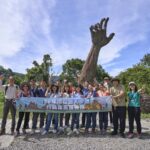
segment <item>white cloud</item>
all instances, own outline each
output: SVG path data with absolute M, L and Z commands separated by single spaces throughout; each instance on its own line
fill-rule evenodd
M 109 71 L 109 74 L 114 77 L 116 76 L 121 72 L 125 70 L 123 67 L 121 68 L 115 68 Z
M 79 14 L 78 23 L 82 30 L 83 28 L 87 28 L 86 33 L 82 32 L 82 36 L 77 36 L 76 33 L 72 33 L 74 42 L 68 44 L 66 39 L 60 39 L 60 43 L 55 43 L 55 39 L 52 37 L 51 30 L 52 30 L 51 25 L 53 22 L 52 18 L 55 18 L 55 16 L 51 16 L 53 9 L 57 9 L 57 2 L 54 0 L 19 0 L 7 0 L 1 1 L 0 10 L 0 57 L 0 64 L 14 69 L 17 71 L 23 72 L 27 67 L 31 67 L 31 62 L 34 60 L 41 62 L 43 54 L 47 53 L 51 53 L 54 61 L 54 65 L 58 66 L 63 64 L 66 60 L 70 58 L 74 58 L 78 57 L 84 59 L 86 58 L 90 48 L 91 43 L 90 36 L 88 28 L 90 24 L 95 23 L 101 18 L 106 16 L 110 16 L 110 20 L 108 24 L 108 34 L 115 31 L 116 35 L 114 38 L 106 47 L 102 48 L 100 54 L 99 59 L 99 63 L 103 64 L 105 67 L 109 67 L 111 65 L 115 66 L 113 62 L 114 59 L 120 57 L 122 49 L 127 47 L 130 45 L 145 39 L 147 34 L 150 30 L 149 25 L 150 27 L 150 16 L 149 12 L 150 2 L 146 0 L 144 3 L 140 0 L 136 1 L 132 0 L 120 1 L 122 0 L 109 0 L 106 2 L 93 0 L 92 3 L 87 0 L 79 1 L 79 0 L 74 4 L 77 9 Z M 109 73 L 115 75 L 119 70 L 125 68 L 114 68 L 114 70 Z M 7 64 L 9 59 L 13 60 L 11 64 Z M 16 66 L 19 61 L 19 65 L 17 68 Z M 23 58 L 26 62 L 25 64 Z M 58 20 L 59 25 L 59 17 Z M 71 19 L 71 13 L 70 16 Z M 56 35 L 58 37 L 60 36 Z

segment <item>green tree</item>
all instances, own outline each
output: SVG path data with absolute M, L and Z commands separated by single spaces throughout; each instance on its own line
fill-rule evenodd
M 26 69 L 27 71 L 26 78 L 27 80 L 34 79 L 38 81 L 43 80 L 45 80 L 47 83 L 49 79 L 49 68 L 52 67 L 52 59 L 49 54 L 45 54 L 43 57 L 43 61 L 40 65 L 37 61 L 33 61 L 33 65 L 35 65 L 31 68 L 30 69 Z
M 64 79 L 67 79 L 69 81 L 75 82 L 76 78 L 80 73 L 85 62 L 86 61 L 77 58 L 75 59 L 71 59 L 66 61 L 66 63 L 62 66 L 63 70 L 62 75 L 61 73 L 60 77 L 62 80 Z M 102 81 L 105 76 L 109 76 L 102 67 L 101 65 L 97 65 L 96 72 L 96 78 L 98 81 Z
M 147 67 L 150 67 L 150 54 L 148 53 L 149 54 L 145 54 L 143 58 L 142 58 L 140 63 L 139 64 L 139 65 L 143 65 Z
M 133 66 L 133 67 L 128 69 L 125 71 L 120 73 L 119 76 L 119 77 L 124 85 L 125 85 L 126 89 L 128 89 L 128 83 L 132 81 L 135 81 L 139 88 L 145 87 L 144 88 L 146 93 L 149 94 L 150 94 L 150 67 L 149 63 L 150 55 L 148 54 L 149 55 L 145 55 L 138 64 Z

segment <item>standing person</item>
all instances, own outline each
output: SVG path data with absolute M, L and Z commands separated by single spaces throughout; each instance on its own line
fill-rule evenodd
M 70 96 L 70 88 L 68 84 L 67 83 L 64 87 L 64 92 L 63 97 L 65 98 L 69 98 Z M 65 126 L 66 128 L 69 127 L 70 115 L 70 113 L 65 113 Z
M 89 85 L 88 81 L 85 81 L 83 84 L 82 92 L 84 97 L 87 97 L 89 89 L 88 90 L 88 85 Z M 81 128 L 84 128 L 85 127 L 85 123 L 87 118 L 87 114 L 86 113 L 82 113 L 82 119 Z
M 44 131 L 43 130 L 44 123 L 45 117 L 45 113 L 34 113 L 33 119 L 33 123 L 32 128 L 34 131 L 37 127 L 36 128 L 37 124 L 38 117 L 40 114 L 40 132 Z M 37 96 L 40 97 L 45 97 L 46 89 L 46 83 L 43 79 L 42 81 L 41 79 L 40 86 L 37 90 Z
M 30 112 L 19 112 L 19 117 L 16 130 L 16 135 L 17 137 L 20 133 L 20 129 L 23 119 L 24 118 L 24 124 L 22 130 L 23 134 L 27 134 L 26 133 L 27 126 L 29 122 L 29 116 Z M 27 82 L 23 82 L 25 83 L 22 83 L 21 88 L 21 92 L 19 97 L 30 97 L 31 96 L 30 91 L 30 87 L 28 83 Z M 25 119 L 24 117 L 25 116 Z
M 79 132 L 79 121 L 80 113 L 72 113 L 71 129 L 68 133 L 67 135 L 71 135 L 72 133 L 76 133 L 78 136 Z M 81 90 L 81 87 L 79 86 L 76 87 L 76 92 L 72 94 L 72 97 L 75 98 L 83 98 L 83 94 Z
M 64 132 L 63 123 L 64 113 L 60 113 L 60 122 L 59 133 Z M 63 98 L 64 96 L 64 86 L 60 87 L 61 89 L 59 94 L 61 95 L 59 97 Z
M 53 133 L 57 133 L 58 129 L 58 113 L 51 113 L 51 112 L 47 114 L 47 120 L 44 131 L 40 134 L 44 135 L 47 134 L 49 130 L 51 124 L 52 118 L 53 117 L 55 121 L 54 122 L 54 126 Z M 58 86 L 53 84 L 52 86 L 51 84 L 51 90 L 50 94 L 47 90 L 45 96 L 48 97 L 55 98 L 59 98 L 60 96 L 58 92 L 59 90 Z
M 89 131 L 90 125 L 91 127 L 91 121 L 92 123 L 92 132 L 95 133 L 96 123 L 96 114 L 98 113 L 94 112 L 89 112 L 88 114 L 87 112 L 87 116 L 86 125 L 85 132 L 88 133 Z M 89 84 L 88 87 L 88 94 L 86 98 L 88 98 L 97 97 L 96 90 L 95 92 L 91 84 Z
M 99 125 L 101 134 L 105 134 L 107 132 L 108 122 L 108 112 L 99 112 Z M 104 96 L 108 96 L 109 95 L 109 91 L 107 90 L 103 84 L 102 82 L 100 85 L 99 83 L 99 90 L 97 92 L 98 97 Z
M 109 91 L 112 85 L 111 86 L 111 81 L 109 77 L 104 77 L 103 84 L 107 89 Z M 113 115 L 111 110 L 109 113 L 110 124 L 112 127 L 113 121 Z
M 113 108 L 113 119 L 114 131 L 110 134 L 113 135 L 117 135 L 118 133 L 118 119 L 120 122 L 120 136 L 124 138 L 125 137 L 124 130 L 125 132 L 125 127 L 126 111 L 126 107 L 125 96 L 125 92 L 124 87 L 120 84 L 120 80 L 117 78 L 113 78 L 112 81 L 112 87 L 110 89 L 110 95 L 112 95 L 113 100 L 112 102 L 114 107 Z
M 130 82 L 129 85 L 129 89 L 130 91 L 128 93 L 128 111 L 129 127 L 129 133 L 128 138 L 133 138 L 134 136 L 133 132 L 134 128 L 134 119 L 136 122 L 137 128 L 137 132 L 138 138 L 141 138 L 141 120 L 140 116 L 141 118 L 140 102 L 140 93 L 138 92 L 138 88 L 136 84 L 134 83 L 136 82 Z
M 5 128 L 7 120 L 7 117 L 10 109 L 11 113 L 12 121 L 11 128 L 11 132 L 12 136 L 14 134 L 15 124 L 16 109 L 15 104 L 15 100 L 17 97 L 18 91 L 18 87 L 14 84 L 15 80 L 14 80 L 13 76 L 9 76 L 8 83 L 7 85 L 2 85 L 3 76 L 1 74 L 0 77 L 0 90 L 4 92 L 5 100 L 3 110 L 3 114 L 1 128 L 0 135 L 4 135 L 5 133 Z
M 35 81 L 36 80 L 32 79 L 30 81 L 30 92 L 33 97 L 37 97 L 38 95 L 38 87 L 37 89 Z M 33 112 L 32 125 L 32 129 L 31 134 L 34 134 L 35 133 L 36 125 L 35 126 L 36 122 L 33 122 L 36 120 L 38 113 L 37 112 Z

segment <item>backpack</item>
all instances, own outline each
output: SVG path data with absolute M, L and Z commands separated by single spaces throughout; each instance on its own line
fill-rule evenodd
M 8 89 L 8 85 L 6 85 L 5 90 L 5 94 L 4 92 L 5 96 Z M 18 88 L 15 84 L 16 89 L 18 89 Z

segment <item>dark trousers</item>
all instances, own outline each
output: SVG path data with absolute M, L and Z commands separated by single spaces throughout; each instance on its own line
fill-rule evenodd
M 126 115 L 126 107 L 124 106 L 121 106 L 113 108 L 113 118 L 114 132 L 116 132 L 117 134 L 118 130 L 118 121 L 120 121 L 120 133 L 124 133 L 125 129 L 125 125 Z
M 102 129 L 107 130 L 108 124 L 108 112 L 99 112 L 99 122 L 100 130 L 104 130 Z
M 74 128 L 75 123 L 76 125 L 76 129 L 79 129 L 79 119 L 80 113 L 72 113 L 72 119 L 71 126 L 71 130 L 75 129 Z
M 23 120 L 25 114 L 25 117 L 24 122 L 23 129 L 26 129 L 29 121 L 29 114 L 31 113 L 27 112 L 19 112 L 19 117 L 17 125 L 16 131 L 19 131 Z
M 91 121 L 92 123 L 92 129 L 95 129 L 96 127 L 96 114 L 98 114 L 94 112 L 92 113 L 87 113 L 86 127 L 86 129 L 89 129 L 91 125 Z
M 86 113 L 82 113 L 82 126 L 85 126 L 86 118 L 87 118 Z
M 60 113 L 60 127 L 63 127 L 63 123 L 64 113 Z
M 129 132 L 132 133 L 133 133 L 134 127 L 134 118 L 137 126 L 137 131 L 140 135 L 141 133 L 141 118 L 140 120 L 141 112 L 140 107 L 128 107 L 128 112 L 129 126 Z
M 71 113 L 66 113 L 65 116 L 65 125 L 68 126 L 69 126 L 70 114 Z
M 44 124 L 45 117 L 45 113 L 35 113 L 37 112 L 33 113 L 33 116 L 32 123 L 33 121 L 32 125 L 32 129 L 36 129 L 37 127 L 37 122 L 39 114 L 40 116 L 40 128 L 43 128 Z
M 16 110 L 15 103 L 11 100 L 5 100 L 3 111 L 3 116 L 2 121 L 1 130 L 5 131 L 6 121 L 7 123 L 7 117 L 10 109 L 11 113 L 12 121 L 11 127 L 11 131 L 14 131 L 15 127 L 15 122 Z
M 109 117 L 111 125 L 113 122 L 113 116 L 112 112 L 109 112 Z

